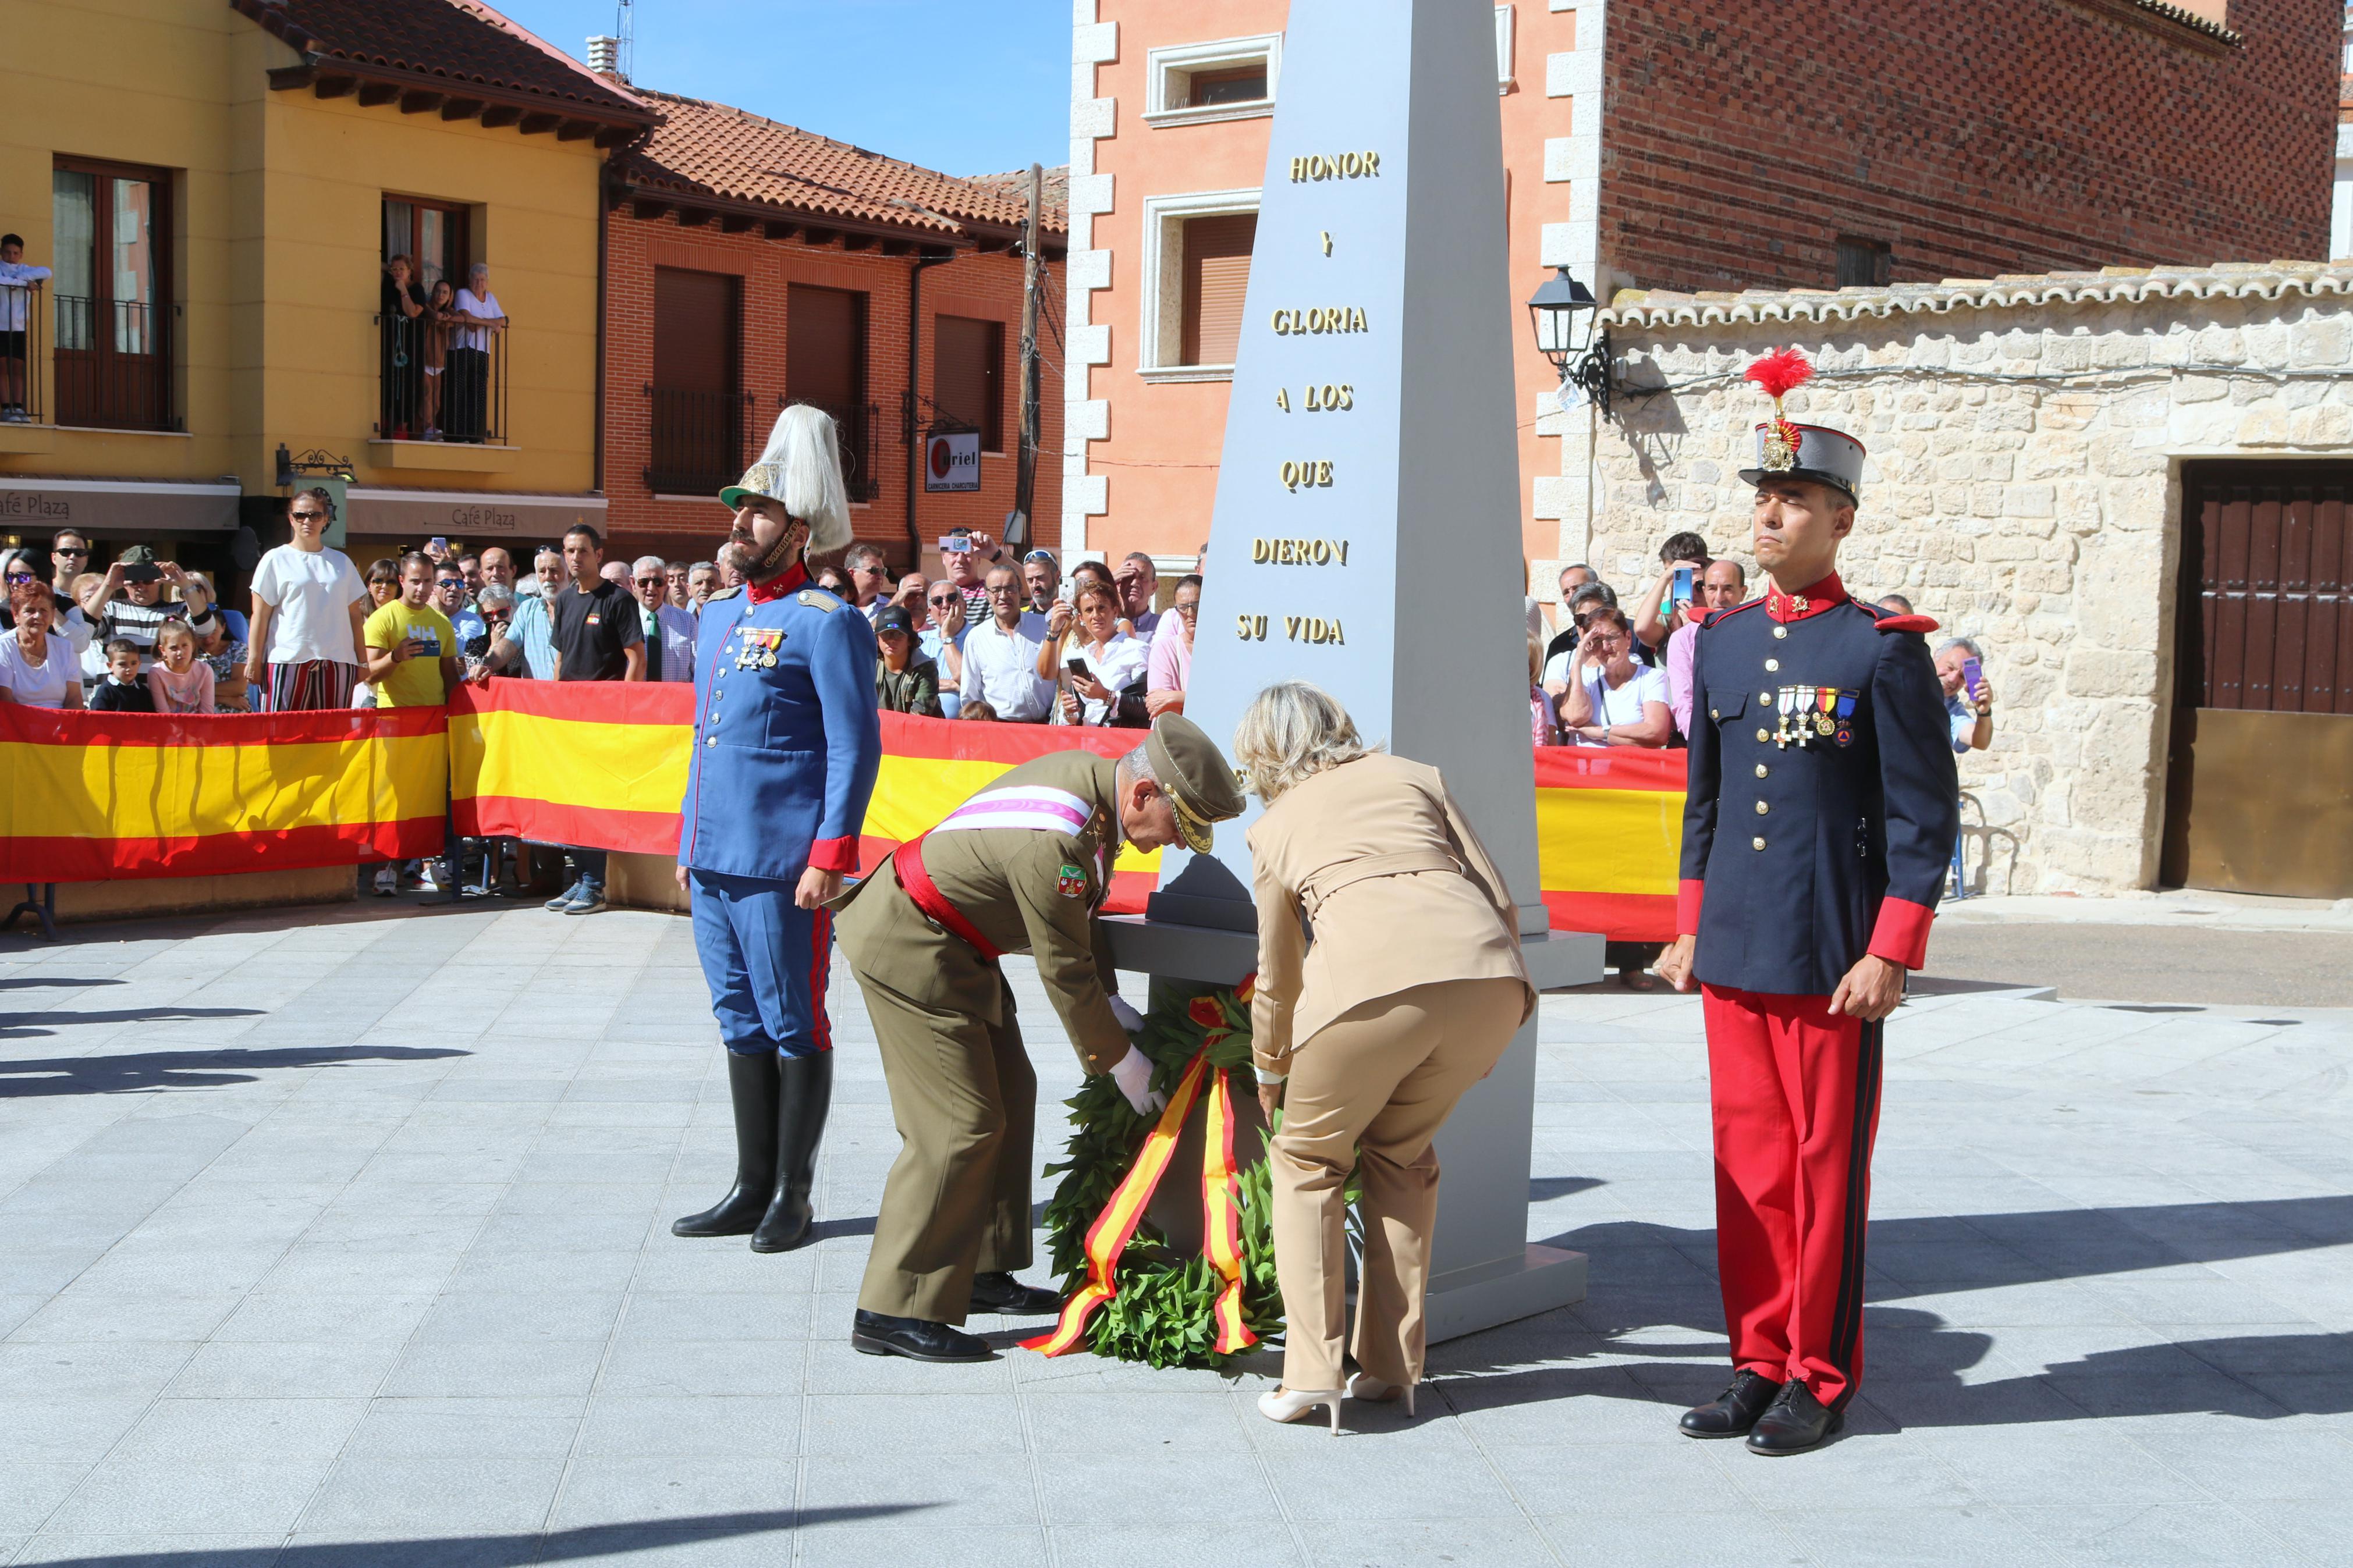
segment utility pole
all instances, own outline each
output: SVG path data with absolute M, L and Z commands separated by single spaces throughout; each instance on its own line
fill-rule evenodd
M 1020 426 L 1015 512 L 1020 521 L 1021 537 L 1014 540 L 1009 519 L 1006 543 L 1027 546 L 1036 535 L 1031 517 L 1040 433 L 1040 374 L 1038 342 L 1038 312 L 1040 284 L 1040 212 L 1042 190 L 1042 167 L 1034 162 L 1029 172 L 1024 255 L 1024 296 L 1020 342 Z

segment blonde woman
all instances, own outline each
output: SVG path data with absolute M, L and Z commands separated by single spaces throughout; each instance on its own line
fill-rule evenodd
M 1261 949 L 1250 1023 L 1261 1106 L 1284 1112 L 1271 1149 L 1272 1241 L 1288 1323 L 1282 1384 L 1259 1399 L 1262 1415 L 1286 1423 L 1324 1405 L 1336 1434 L 1343 1397 L 1412 1403 L 1426 1349 L 1423 1309 L 1440 1173 L 1431 1141 L 1463 1092 L 1491 1069 L 1535 1005 L 1517 942 L 1515 910 L 1502 878 L 1434 768 L 1367 749 L 1342 705 L 1314 684 L 1289 680 L 1263 689 L 1237 725 L 1232 755 L 1267 809 L 1249 832 Z M 1364 1247 L 1353 1352 L 1362 1371 L 1343 1384 L 1344 1189 L 1352 1167 L 1361 1171 Z

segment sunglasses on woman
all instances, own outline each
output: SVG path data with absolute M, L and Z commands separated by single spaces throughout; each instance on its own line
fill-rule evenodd
M 7 574 L 5 580 L 10 584 L 30 584 L 38 580 L 35 574 L 28 572 L 21 572 L 12 571 Z

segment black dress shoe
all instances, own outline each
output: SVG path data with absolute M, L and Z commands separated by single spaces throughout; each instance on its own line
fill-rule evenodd
M 1779 1385 L 1759 1373 L 1745 1370 L 1736 1372 L 1731 1383 L 1715 1401 L 1690 1409 L 1682 1416 L 1678 1426 L 1684 1435 L 1696 1438 L 1728 1438 L 1744 1436 L 1755 1426 L 1779 1392 Z
M 993 1359 L 995 1353 L 985 1341 L 944 1323 L 878 1313 L 860 1309 L 856 1311 L 851 1342 L 855 1351 L 874 1355 L 896 1355 L 924 1362 L 949 1363 L 980 1362 Z
M 1843 1415 L 1822 1405 L 1800 1380 L 1792 1380 L 1782 1387 L 1777 1398 L 1751 1429 L 1746 1442 L 1749 1451 L 1772 1458 L 1799 1453 L 1816 1447 L 1843 1428 Z
M 1061 1297 L 1055 1290 L 1024 1284 L 1008 1272 L 994 1272 L 976 1275 L 972 1285 L 971 1308 L 975 1310 L 1008 1315 L 1048 1315 L 1060 1311 Z

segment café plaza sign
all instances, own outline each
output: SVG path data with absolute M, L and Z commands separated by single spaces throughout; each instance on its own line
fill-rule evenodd
M 600 496 L 424 491 L 353 486 L 348 491 L 350 531 L 367 535 L 408 534 L 493 541 L 524 538 L 554 542 L 576 522 L 605 531 L 607 502 Z

